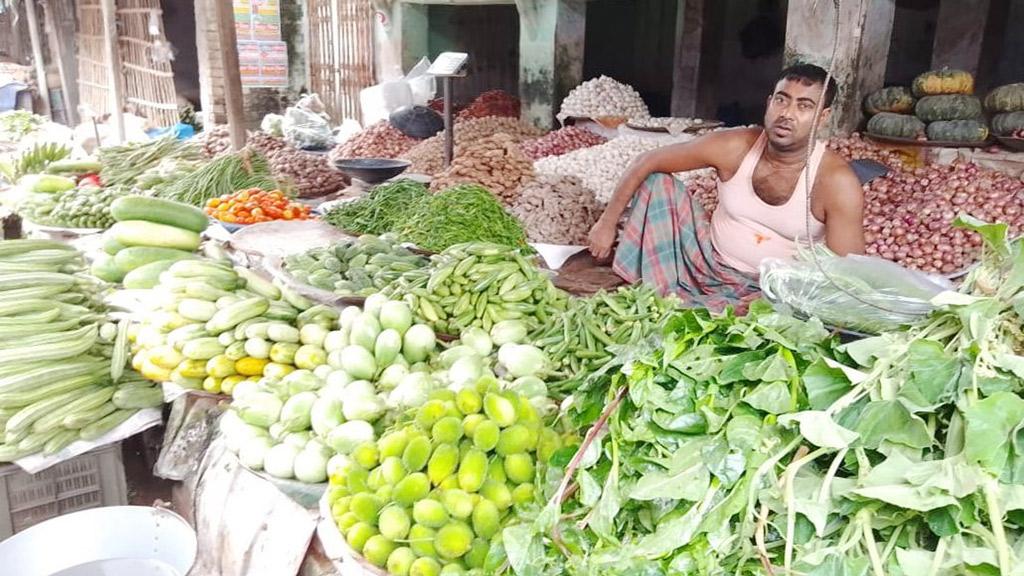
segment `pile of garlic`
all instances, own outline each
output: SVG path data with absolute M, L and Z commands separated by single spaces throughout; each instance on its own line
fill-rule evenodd
M 533 164 L 537 174 L 553 176 L 575 176 L 588 188 L 593 191 L 597 200 L 602 203 L 607 203 L 611 197 L 619 179 L 632 159 L 638 155 L 658 148 L 670 142 L 665 139 L 648 138 L 629 136 L 620 136 L 600 145 L 581 149 L 559 156 L 552 156 L 540 159 Z
M 649 110 L 637 91 L 631 87 L 604 75 L 584 82 L 572 90 L 562 103 L 557 119 L 562 123 L 569 117 L 593 118 L 610 117 L 625 117 L 631 119 L 644 119 L 650 117 Z

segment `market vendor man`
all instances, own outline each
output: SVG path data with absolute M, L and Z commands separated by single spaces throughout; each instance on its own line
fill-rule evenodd
M 767 102 L 763 128 L 738 128 L 711 133 L 689 142 L 666 146 L 636 157 L 623 175 L 604 212 L 589 234 L 591 255 L 602 260 L 612 255 L 621 216 L 633 202 L 614 251 L 613 270 L 626 281 L 650 283 L 663 294 L 673 293 L 694 304 L 719 309 L 728 304 L 743 305 L 758 296 L 758 268 L 763 258 L 792 258 L 807 237 L 807 194 L 804 182 L 808 143 L 818 99 L 825 98 L 819 124 L 827 121 L 837 89 L 832 79 L 822 95 L 827 72 L 814 65 L 802 64 L 783 69 Z M 809 171 L 812 183 L 809 230 L 812 236 L 840 255 L 864 253 L 863 196 L 860 182 L 847 163 L 819 140 L 810 156 Z M 718 170 L 718 207 L 711 216 L 681 182 L 670 174 L 709 167 Z

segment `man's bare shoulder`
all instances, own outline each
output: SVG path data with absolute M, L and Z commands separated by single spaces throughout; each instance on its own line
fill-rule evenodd
M 761 128 L 744 128 L 721 130 L 704 135 L 693 141 L 692 145 L 701 149 L 703 157 L 707 160 L 710 165 L 721 170 L 733 171 L 754 144 L 763 131 Z
M 739 128 L 730 128 L 709 133 L 698 138 L 695 142 L 699 142 L 721 146 L 721 145 L 743 148 L 745 152 L 754 144 L 763 131 L 761 128 L 752 128 L 743 127 Z
M 860 180 L 847 161 L 832 150 L 827 150 L 823 156 L 816 180 L 816 192 L 820 190 L 822 197 L 830 203 L 837 202 L 843 204 L 854 202 L 858 203 L 862 202 L 863 192 Z

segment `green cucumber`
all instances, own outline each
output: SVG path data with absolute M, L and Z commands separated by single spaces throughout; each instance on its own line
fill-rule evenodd
M 119 198 L 111 206 L 111 215 L 119 222 L 124 221 L 141 220 L 180 228 L 198 233 L 204 231 L 209 226 L 209 219 L 200 208 L 165 199 L 133 195 Z
M 119 251 L 113 258 L 116 265 L 126 273 L 147 264 L 159 261 L 176 261 L 195 258 L 195 253 L 175 249 L 147 246 L 132 246 Z
M 172 248 L 189 251 L 194 251 L 199 247 L 201 240 L 199 234 L 193 231 L 169 225 L 140 220 L 120 221 L 110 229 L 111 236 L 118 242 L 126 246 L 147 246 Z
M 118 252 L 127 247 L 119 242 L 108 232 L 103 235 L 103 243 L 102 248 L 104 252 L 110 255 L 114 255 Z
M 34 174 L 23 177 L 19 182 L 19 185 L 28 190 L 35 193 L 44 193 L 51 194 L 71 190 L 75 188 L 76 184 L 74 180 L 63 176 L 44 174 Z
M 124 287 L 128 289 L 150 289 L 156 286 L 160 281 L 160 275 L 171 267 L 174 261 L 166 260 L 162 260 L 143 265 L 126 274 L 123 280 Z
M 104 252 L 97 254 L 96 258 L 90 268 L 90 273 L 101 280 L 112 283 L 119 283 L 123 281 L 126 271 L 117 265 L 114 257 Z
M 99 173 L 102 167 L 99 162 L 92 160 L 77 160 L 65 159 L 49 163 L 46 167 L 45 172 L 49 174 L 58 174 L 56 175 L 69 174 L 82 175 Z

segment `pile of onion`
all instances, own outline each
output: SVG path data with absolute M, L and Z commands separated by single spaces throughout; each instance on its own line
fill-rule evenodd
M 952 222 L 958 214 L 965 213 L 989 222 L 1004 222 L 1009 224 L 1012 234 L 1018 234 L 1024 227 L 1024 181 L 969 163 L 958 163 L 950 165 L 932 165 L 908 171 L 893 171 L 889 175 L 872 180 L 865 188 L 865 236 L 868 254 L 880 256 L 918 270 L 948 274 L 962 270 L 977 259 L 982 241 L 977 234 L 952 227 Z
M 864 159 L 876 161 L 892 168 L 904 168 L 904 160 L 899 152 L 885 148 L 865 138 L 859 132 L 848 135 L 836 136 L 828 140 L 828 147 L 848 161 Z

